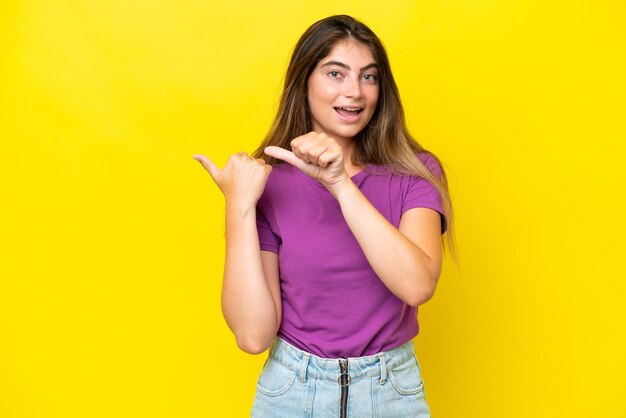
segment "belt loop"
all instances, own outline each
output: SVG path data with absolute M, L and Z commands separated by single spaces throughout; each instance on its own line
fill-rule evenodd
M 301 383 L 305 383 L 306 382 L 307 374 L 307 369 L 310 357 L 310 353 L 304 353 L 303 357 L 301 361 L 299 377 L 299 379 Z
M 379 357 L 380 361 L 381 374 L 380 383 L 382 385 L 386 384 L 387 376 L 387 368 L 385 355 L 384 353 L 380 353 Z

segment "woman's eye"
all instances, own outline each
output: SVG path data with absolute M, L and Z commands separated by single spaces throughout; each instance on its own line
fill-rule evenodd
M 332 71 L 328 73 L 328 75 L 334 78 L 338 78 L 342 75 L 337 71 Z
M 372 83 L 377 81 L 377 76 L 376 76 L 372 74 L 367 74 L 363 76 L 363 79 L 368 82 L 372 82 Z

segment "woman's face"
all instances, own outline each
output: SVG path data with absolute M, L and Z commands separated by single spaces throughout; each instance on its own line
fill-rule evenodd
M 354 138 L 369 122 L 376 108 L 379 92 L 378 67 L 369 48 L 363 44 L 350 40 L 345 40 L 337 43 L 328 55 L 319 62 L 309 78 L 307 97 L 312 116 L 313 131 L 323 132 L 340 141 Z

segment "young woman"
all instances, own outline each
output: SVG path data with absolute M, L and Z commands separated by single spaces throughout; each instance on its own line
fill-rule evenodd
M 221 170 L 205 156 L 196 155 L 226 197 L 226 255 L 222 300 L 223 314 L 241 349 L 252 354 L 271 349 L 258 383 L 252 415 L 258 417 L 405 417 L 430 417 L 412 339 L 418 334 L 417 307 L 433 297 L 442 265 L 442 238 L 451 220 L 451 207 L 444 173 L 435 157 L 422 149 L 408 133 L 398 92 L 385 51 L 379 39 L 365 24 L 343 14 L 321 20 L 310 26 L 297 43 L 288 68 L 278 113 L 267 137 L 252 157 L 244 153 L 233 154 Z

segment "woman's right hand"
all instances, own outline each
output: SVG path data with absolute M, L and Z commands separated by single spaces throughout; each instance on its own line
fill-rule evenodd
M 247 210 L 255 207 L 263 191 L 272 167 L 266 164 L 264 160 L 260 159 L 254 159 L 244 152 L 240 152 L 230 156 L 225 166 L 221 169 L 216 166 L 208 157 L 197 153 L 193 158 L 200 162 L 211 176 L 224 195 L 227 203 L 236 205 L 242 209 Z
M 278 255 L 272 252 L 261 250 L 258 234 L 255 207 L 263 191 L 272 168 L 262 160 L 257 160 L 244 153 L 238 153 L 231 156 L 221 170 L 208 157 L 196 154 L 193 158 L 201 163 L 224 194 L 226 200 L 225 221 L 225 258 L 221 302 L 223 315 L 229 327 L 233 332 L 240 348 L 248 353 L 257 354 L 263 352 L 269 347 L 279 328 L 282 316 L 278 263 Z

